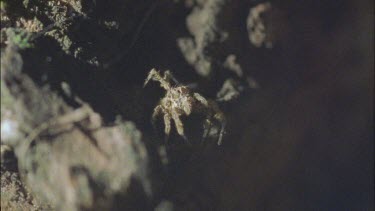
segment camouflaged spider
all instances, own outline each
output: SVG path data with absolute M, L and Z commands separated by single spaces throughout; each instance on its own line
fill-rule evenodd
M 196 113 L 200 113 L 205 115 L 203 139 L 205 139 L 209 134 L 213 121 L 211 120 L 215 120 L 220 123 L 220 130 L 218 136 L 218 145 L 222 144 L 222 140 L 226 123 L 225 117 L 223 113 L 219 108 L 215 101 L 206 99 L 201 95 L 190 90 L 188 86 L 179 85 L 177 81 L 173 76 L 169 70 L 165 71 L 163 77 L 161 76 L 160 72 L 153 68 L 149 73 L 144 83 L 144 88 L 150 80 L 152 80 L 160 82 L 161 87 L 165 89 L 166 93 L 154 110 L 152 117 L 153 126 L 158 115 L 164 114 L 164 119 L 166 139 L 168 138 L 171 128 L 171 118 L 174 121 L 178 134 L 186 140 L 187 139 L 184 133 L 184 125 L 180 118 L 183 115 L 189 116 L 192 112 Z M 176 85 L 172 86 L 171 83 L 171 79 Z

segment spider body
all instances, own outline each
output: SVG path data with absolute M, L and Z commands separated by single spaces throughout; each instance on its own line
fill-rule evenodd
M 203 139 L 205 139 L 209 133 L 214 119 L 220 124 L 220 131 L 218 135 L 218 145 L 221 144 L 225 126 L 225 117 L 214 100 L 208 100 L 201 95 L 193 92 L 187 86 L 179 85 L 177 81 L 173 76 L 170 71 L 165 71 L 163 77 L 157 69 L 152 69 L 145 81 L 144 86 L 151 80 L 160 82 L 160 86 L 166 90 L 166 94 L 155 108 L 152 117 L 153 124 L 155 124 L 155 120 L 162 114 L 164 119 L 166 137 L 168 138 L 171 130 L 171 123 L 173 119 L 178 134 L 187 140 L 184 131 L 184 126 L 180 116 L 188 116 L 192 113 L 200 113 L 205 115 L 204 130 Z M 177 85 L 171 85 L 172 80 Z

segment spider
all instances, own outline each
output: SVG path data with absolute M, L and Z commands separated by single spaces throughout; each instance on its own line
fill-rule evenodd
M 144 88 L 150 80 L 156 81 L 160 82 L 160 86 L 166 90 L 165 96 L 160 100 L 158 105 L 154 109 L 152 116 L 152 124 L 155 125 L 156 118 L 163 114 L 165 127 L 166 140 L 168 139 L 171 129 L 171 119 L 174 121 L 178 134 L 186 140 L 188 140 L 184 133 L 184 125 L 180 118 L 182 115 L 188 116 L 192 113 L 200 113 L 205 115 L 203 136 L 203 140 L 208 136 L 213 122 L 212 120 L 216 120 L 220 125 L 220 130 L 218 136 L 218 140 L 217 144 L 221 145 L 226 123 L 224 113 L 219 108 L 215 101 L 211 100 L 208 100 L 201 95 L 190 90 L 188 86 L 180 85 L 169 70 L 165 71 L 163 77 L 157 69 L 152 69 L 149 73 L 144 83 Z M 170 84 L 172 80 L 176 84 L 174 85 Z

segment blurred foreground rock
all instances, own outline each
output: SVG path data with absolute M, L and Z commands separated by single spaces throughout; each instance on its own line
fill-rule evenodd
M 32 79 L 22 72 L 22 60 L 16 46 L 10 43 L 2 54 L 1 63 L 2 104 L 2 144 L 6 144 L 15 150 L 19 169 L 23 180 L 37 197 L 50 204 L 58 210 L 77 210 L 86 209 L 93 210 L 124 209 L 146 209 L 150 207 L 153 190 L 150 179 L 149 164 L 149 156 L 140 133 L 133 123 L 119 120 L 112 126 L 103 126 L 100 115 L 94 112 L 89 105 L 83 103 L 79 108 L 75 109 L 68 105 L 55 93 L 47 87 L 40 87 L 34 83 Z

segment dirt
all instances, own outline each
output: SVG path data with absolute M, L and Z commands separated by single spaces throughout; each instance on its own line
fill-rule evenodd
M 145 0 L 107 1 L 62 0 L 44 1 L 15 1 L 1 0 L 1 118 L 2 126 L 1 208 L 7 210 L 269 210 L 374 210 L 373 169 L 373 64 L 373 1 L 288 1 L 236 1 L 214 0 L 158 1 Z M 174 126 L 167 142 L 165 138 L 163 121 L 160 117 L 154 129 L 150 121 L 153 110 L 165 92 L 157 83 L 151 83 L 144 89 L 143 82 L 152 68 L 171 71 L 177 80 L 209 99 L 216 100 L 228 120 L 222 145 L 216 145 L 218 128 L 213 127 L 208 138 L 202 141 L 204 115 L 192 115 L 182 118 L 188 141 L 179 136 Z

